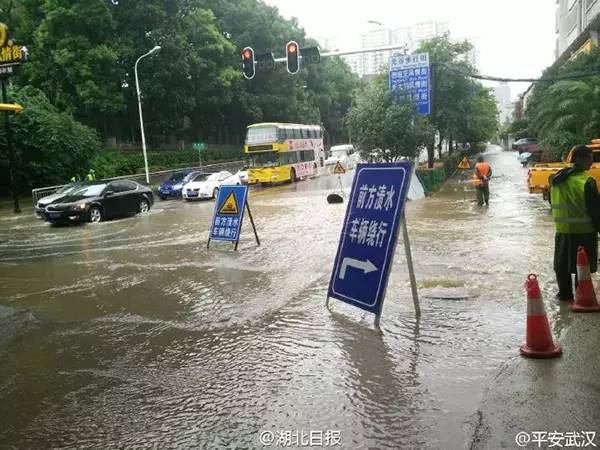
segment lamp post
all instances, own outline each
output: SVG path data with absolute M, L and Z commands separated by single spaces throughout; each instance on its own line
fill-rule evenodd
M 139 57 L 136 62 L 134 68 L 136 85 L 136 89 L 138 100 L 141 133 L 143 152 L 145 167 L 146 182 L 149 184 L 149 173 L 147 156 L 144 129 L 142 111 L 141 98 L 139 85 L 137 68 L 139 63 L 141 59 L 150 55 L 161 49 L 161 46 L 155 46 L 154 48 Z

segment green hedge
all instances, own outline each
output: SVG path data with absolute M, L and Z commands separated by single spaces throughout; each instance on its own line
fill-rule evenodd
M 141 173 L 144 169 L 144 161 L 142 151 L 123 151 L 115 149 L 103 149 L 93 160 L 91 166 L 96 172 L 97 178 L 106 178 Z M 150 172 L 182 167 L 198 165 L 199 161 L 198 152 L 190 149 L 186 150 L 148 151 L 148 163 Z M 202 150 L 202 165 L 243 159 L 244 155 L 242 148 L 212 149 Z
M 443 165 L 432 169 L 417 169 L 416 173 L 423 187 L 426 194 L 430 194 L 438 190 L 447 179 L 452 176 L 457 169 L 459 162 L 468 154 L 472 154 L 477 152 L 477 148 L 476 150 L 465 152 L 466 151 L 457 152 L 443 158 Z

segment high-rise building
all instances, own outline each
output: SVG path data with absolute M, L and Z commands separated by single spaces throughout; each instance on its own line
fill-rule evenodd
M 511 100 L 511 93 L 510 86 L 506 82 L 502 82 L 497 85 L 493 87 L 493 91 L 496 101 L 499 117 L 500 123 L 504 123 L 512 120 L 514 112 L 514 104 Z
M 599 42 L 598 36 L 600 31 L 600 0 L 556 0 L 557 6 L 555 24 L 555 30 L 557 35 L 555 53 L 556 63 L 561 64 L 578 54 L 582 52 L 590 51 L 593 47 L 597 47 Z
M 432 21 L 419 23 L 409 27 L 398 27 L 392 28 L 381 26 L 361 35 L 360 40 L 360 48 L 365 49 L 397 45 L 404 45 L 404 51 L 410 53 L 416 50 L 424 40 L 430 39 L 437 36 L 441 36 L 449 31 L 449 24 L 446 22 L 435 22 Z M 374 52 L 361 54 L 343 56 L 344 59 L 357 74 L 362 77 L 375 74 L 380 72 L 387 66 L 389 59 L 393 53 L 403 53 L 402 49 L 398 50 Z

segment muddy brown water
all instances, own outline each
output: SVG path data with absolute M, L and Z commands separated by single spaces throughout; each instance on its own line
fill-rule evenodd
M 325 198 L 337 185 L 337 177 L 329 176 L 268 189 L 252 189 L 249 199 L 263 245 L 256 247 L 248 221 L 244 225 L 239 252 L 219 242 L 206 249 L 207 232 L 214 202 L 157 202 L 148 215 L 74 227 L 51 227 L 29 214 L 0 216 L 0 449 L 261 448 L 260 432 L 339 432 L 342 449 L 459 448 L 469 442 L 484 388 L 502 362 L 514 357 L 523 338 L 525 319 L 524 281 L 528 272 L 538 272 L 547 301 L 554 291 L 551 262 L 553 227 L 546 204 L 525 190 L 526 173 L 513 154 L 490 146 L 487 156 L 494 170 L 490 208 L 478 208 L 463 173 L 457 173 L 438 195 L 408 204 L 406 213 L 419 287 L 466 289 L 469 299 L 448 301 L 423 297 L 421 320 L 415 320 L 402 245 L 398 245 L 382 318 L 382 335 L 373 329 L 371 316 L 331 300 L 331 312 L 323 307 L 346 204 L 328 205 Z M 550 318 L 556 318 L 558 307 L 548 300 Z M 554 331 L 559 334 L 566 323 L 558 320 Z M 353 175 L 350 171 L 344 181 L 348 189 Z

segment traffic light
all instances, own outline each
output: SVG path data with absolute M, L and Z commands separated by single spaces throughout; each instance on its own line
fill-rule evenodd
M 255 63 L 254 50 L 250 47 L 245 47 L 242 51 L 242 64 L 243 74 L 246 79 L 250 79 L 254 78 L 255 74 Z
M 303 64 L 320 64 L 320 51 L 318 47 L 307 47 L 300 49 L 300 54 Z
M 296 74 L 300 68 L 300 64 L 299 47 L 296 41 L 289 41 L 286 45 L 286 55 L 287 71 L 291 74 Z

